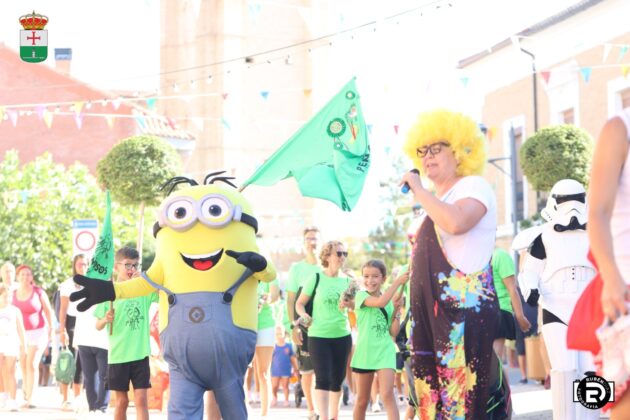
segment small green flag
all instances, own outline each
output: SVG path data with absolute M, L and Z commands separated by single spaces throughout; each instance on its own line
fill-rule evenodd
M 96 249 L 89 267 L 86 276 L 95 279 L 108 280 L 112 277 L 114 262 L 114 254 L 113 237 L 111 219 L 111 200 L 109 190 L 106 193 L 106 212 Z
M 368 134 L 361 107 L 354 77 L 308 122 L 302 127 L 268 159 L 264 162 L 244 184 L 243 188 L 250 184 L 269 186 L 289 177 L 294 177 L 303 196 L 325 199 L 334 203 L 345 211 L 351 211 L 355 206 L 361 194 L 370 164 L 370 152 Z

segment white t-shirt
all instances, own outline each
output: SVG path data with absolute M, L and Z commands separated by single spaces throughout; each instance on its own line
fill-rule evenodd
M 60 297 L 68 297 L 69 299 L 70 294 L 76 291 L 81 290 L 81 286 L 76 285 L 76 284 L 71 277 L 65 281 L 61 283 L 59 287 Z M 71 316 L 76 317 L 78 312 L 77 308 L 78 302 L 69 301 L 67 311 L 67 315 Z
M 496 205 L 496 198 L 490 185 L 485 179 L 479 176 L 468 176 L 461 179 L 448 191 L 440 198 L 443 202 L 451 204 L 466 198 L 471 198 L 475 199 L 484 205 L 487 211 L 476 226 L 464 234 L 454 235 L 447 233 L 438 227 L 438 231 L 448 259 L 454 266 L 465 273 L 471 273 L 483 269 L 491 259 L 495 244 L 497 222 Z M 427 216 L 425 212 L 422 221 Z
M 97 305 L 95 305 L 84 312 L 78 312 L 76 320 L 73 344 L 76 349 L 80 345 L 101 348 L 108 350 L 109 346 L 108 333 L 108 328 L 107 326 L 100 331 L 96 329 L 97 318 L 93 314 Z
M 614 254 L 616 263 L 626 283 L 630 285 L 630 150 L 626 158 L 620 177 L 614 206 L 611 218 L 611 228 Z M 626 108 L 619 116 L 625 124 L 628 135 L 628 139 L 630 142 L 630 108 Z

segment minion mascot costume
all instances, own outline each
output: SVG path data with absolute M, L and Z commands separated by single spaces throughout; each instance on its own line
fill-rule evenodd
M 257 319 L 257 286 L 259 281 L 269 282 L 276 277 L 275 269 L 258 252 L 256 243 L 257 221 L 252 215 L 251 206 L 236 189 L 215 185 L 217 181 L 224 182 L 236 188 L 227 177 L 220 177 L 220 172 L 208 175 L 201 186 L 193 180 L 182 177 L 173 178 L 161 188 L 169 188 L 168 195 L 159 208 L 159 218 L 154 227 L 154 235 L 157 241 L 155 259 L 151 267 L 138 278 L 120 283 L 96 280 L 78 275 L 73 279 L 84 288 L 70 296 L 71 301 L 86 299 L 77 306 L 81 312 L 97 303 L 145 295 L 160 289 L 160 336 L 164 357 L 169 366 L 171 392 L 168 410 L 170 419 L 203 419 L 203 395 L 206 390 L 213 390 L 223 419 L 238 420 L 247 418 L 243 385 L 244 376 L 255 351 Z M 172 192 L 176 185 L 187 183 L 191 186 Z
M 569 350 L 567 346 L 567 327 L 574 308 L 580 296 L 595 274 L 595 270 L 587 258 L 589 242 L 586 230 L 587 210 L 585 202 L 586 192 L 583 186 L 575 180 L 564 179 L 557 182 L 551 189 L 547 203 L 541 214 L 546 223 L 521 231 L 514 239 L 512 248 L 516 250 L 527 250 L 518 280 L 524 298 L 530 305 L 535 305 L 540 297 L 543 310 L 542 317 L 542 331 L 552 368 L 551 374 L 552 407 L 554 420 L 575 420 L 598 419 L 601 411 L 588 409 L 573 401 L 573 383 L 596 370 L 590 352 Z

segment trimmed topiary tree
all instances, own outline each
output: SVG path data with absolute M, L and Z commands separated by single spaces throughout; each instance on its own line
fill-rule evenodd
M 181 160 L 176 150 L 165 141 L 155 136 L 140 135 L 121 140 L 97 165 L 97 176 L 98 182 L 111 192 L 112 199 L 123 205 L 139 205 L 140 215 L 137 248 L 142 260 L 142 243 L 145 206 L 154 206 L 160 203 L 161 193 L 158 189 L 164 182 L 181 172 Z
M 589 182 L 590 168 L 593 151 L 593 140 L 589 133 L 582 129 L 571 125 L 559 125 L 543 128 L 529 138 L 521 147 L 519 157 L 522 170 L 525 175 L 536 191 L 549 192 L 554 184 L 561 179 L 574 179 L 587 187 Z

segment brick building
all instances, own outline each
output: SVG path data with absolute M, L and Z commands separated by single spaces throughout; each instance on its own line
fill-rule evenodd
M 630 3 L 622 0 L 583 0 L 568 8 L 539 22 L 483 51 L 460 61 L 459 67 L 470 79 L 473 91 L 480 95 L 482 121 L 490 130 L 490 158 L 511 157 L 509 137 L 510 127 L 515 129 L 517 150 L 534 132 L 534 85 L 537 92 L 538 127 L 564 123 L 570 123 L 585 129 L 595 138 L 606 119 L 630 104 L 630 81 L 627 77 L 630 64 L 630 54 L 626 55 L 630 42 L 626 16 L 630 13 Z M 510 177 L 488 164 L 487 177 L 494 187 L 497 195 L 499 226 L 498 237 L 505 237 L 503 246 L 507 244 L 512 231 L 512 189 Z M 517 173 L 517 215 L 519 220 L 530 217 L 538 211 L 537 195 L 518 168 Z M 509 174 L 509 159 L 497 163 Z M 536 73 L 531 69 L 534 63 Z

